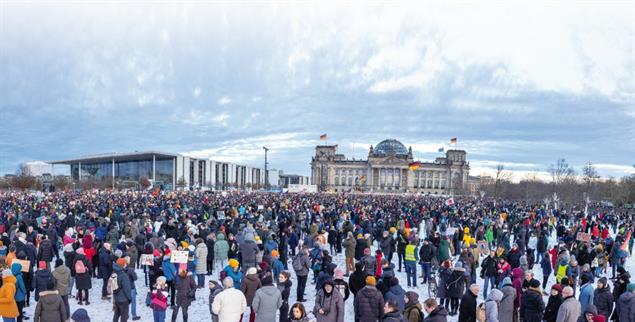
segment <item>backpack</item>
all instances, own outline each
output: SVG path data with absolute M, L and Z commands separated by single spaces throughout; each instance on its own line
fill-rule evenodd
M 114 294 L 119 288 L 118 281 L 118 277 L 117 273 L 112 273 L 108 280 L 107 285 L 107 290 L 108 294 Z
M 77 260 L 74 266 L 76 274 L 83 274 L 87 272 L 86 267 L 83 262 L 83 260 Z
M 299 254 L 293 259 L 292 264 L 292 266 L 294 270 L 294 271 L 299 272 L 297 271 L 302 271 L 304 268 L 301 258 L 301 255 Z
M 476 320 L 479 322 L 486 322 L 487 319 L 486 308 L 485 302 L 483 302 L 478 305 L 476 315 Z
M 424 320 L 424 315 L 421 309 L 418 308 L 420 307 L 415 306 L 414 309 L 415 310 L 418 312 L 419 316 L 418 322 L 423 322 Z M 402 318 L 407 321 L 405 316 Z

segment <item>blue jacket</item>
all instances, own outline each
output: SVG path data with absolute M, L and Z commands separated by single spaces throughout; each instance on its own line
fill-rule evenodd
M 165 256 L 162 262 L 162 264 L 163 274 L 166 279 L 166 281 L 173 281 L 177 273 L 176 267 L 175 267 L 173 263 L 171 263 L 169 257 Z
M 117 275 L 117 282 L 118 288 L 113 293 L 113 301 L 116 303 L 130 303 L 132 299 L 130 278 L 126 272 L 122 267 L 117 264 L 113 264 L 113 270 Z
M 272 262 L 272 268 L 274 279 L 275 282 L 278 283 L 280 273 L 284 270 L 284 266 L 282 262 L 278 259 L 274 259 Z
M 22 267 L 22 265 L 18 263 L 13 263 L 11 267 L 11 270 L 16 279 L 16 292 L 14 298 L 16 302 L 24 301 L 26 297 L 26 289 L 25 284 L 23 279 L 23 275 L 21 271 Z
M 107 234 L 107 230 L 106 227 L 102 226 L 100 226 L 96 229 L 95 234 L 96 241 L 97 240 L 103 241 L 105 238 Z
M 589 305 L 593 304 L 594 293 L 594 289 L 592 283 L 588 283 L 581 286 L 579 297 L 579 301 L 581 306 L 581 312 L 586 312 L 586 311 L 589 306 Z
M 99 257 L 98 269 L 99 277 L 103 279 L 110 277 L 113 271 L 113 267 L 114 257 L 111 252 L 106 250 L 105 248 L 101 248 L 99 252 Z
M 227 277 L 231 277 L 234 283 L 234 288 L 236 289 L 240 289 L 241 285 L 242 276 L 242 272 L 239 270 L 235 273 L 232 268 L 228 265 L 224 268 Z

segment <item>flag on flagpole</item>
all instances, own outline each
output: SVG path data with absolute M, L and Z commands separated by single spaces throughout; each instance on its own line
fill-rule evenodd
M 451 138 L 450 143 L 452 144 L 456 144 L 457 142 L 457 138 L 455 137 L 453 138 Z
M 414 171 L 420 168 L 421 167 L 421 163 L 418 161 L 410 163 L 409 164 L 408 166 L 410 170 Z
M 438 152 L 444 152 L 444 147 L 440 148 L 439 147 Z
M 628 253 L 629 251 L 629 244 L 630 240 L 632 237 L 632 232 L 633 231 L 629 230 L 626 235 L 626 237 L 623 243 L 622 244 L 621 248 L 624 252 Z
M 320 135 L 319 139 L 323 141 L 327 140 L 327 135 L 326 133 L 321 135 Z

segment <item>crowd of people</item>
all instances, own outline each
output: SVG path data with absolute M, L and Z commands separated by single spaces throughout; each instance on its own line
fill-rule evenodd
M 418 195 L 249 193 L 245 192 L 152 191 L 142 192 L 89 191 L 48 193 L 0 192 L 0 314 L 5 322 L 32 319 L 36 322 L 90 321 L 88 306 L 97 299 L 112 306 L 112 321 L 151 320 L 139 311 L 151 309 L 154 322 L 187 320 L 192 303 L 205 303 L 209 308 L 209 318 L 215 322 L 344 322 L 439 322 L 453 320 L 464 322 L 599 322 L 606 321 L 635 322 L 635 284 L 630 281 L 628 259 L 633 249 L 634 211 L 624 207 L 601 204 L 561 205 L 465 197 L 452 198 Z M 30 317 L 25 312 L 35 306 Z

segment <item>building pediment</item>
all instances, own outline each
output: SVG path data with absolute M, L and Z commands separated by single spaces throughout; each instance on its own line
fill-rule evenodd
M 388 156 L 384 157 L 372 157 L 368 159 L 369 164 L 374 165 L 380 165 L 401 166 L 406 166 L 410 163 L 407 159 L 399 157 L 393 156 Z

